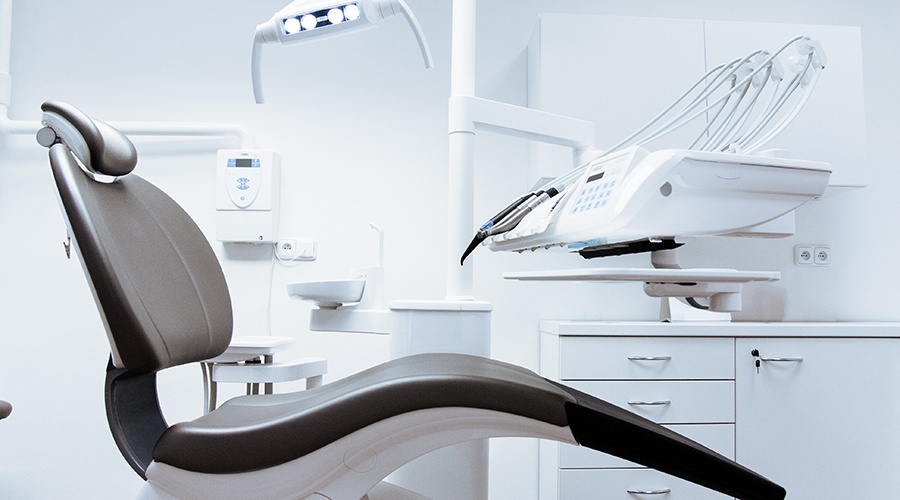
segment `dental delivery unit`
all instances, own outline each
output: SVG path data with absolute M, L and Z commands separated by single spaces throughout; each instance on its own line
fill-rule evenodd
M 670 251 L 694 237 L 733 235 L 776 237 L 793 234 L 793 219 L 786 226 L 777 220 L 825 192 L 831 172 L 830 164 L 789 158 L 784 151 L 762 149 L 793 121 L 808 99 L 827 61 L 819 43 L 802 36 L 793 38 L 772 54 L 760 49 L 711 69 L 666 109 L 634 133 L 581 166 L 519 197 L 482 226 L 462 256 L 461 263 L 481 243 L 496 251 L 517 251 L 562 248 L 588 259 L 653 251 L 654 270 L 609 270 L 525 273 L 507 273 L 506 278 L 528 280 L 592 279 L 644 281 L 648 284 L 719 283 L 729 290 L 710 309 L 722 311 L 740 310 L 740 282 L 778 280 L 779 273 L 753 273 L 728 270 L 708 270 L 699 273 L 679 269 Z M 650 150 L 648 144 L 684 126 L 691 126 L 694 139 L 685 149 Z M 686 296 L 673 291 L 647 294 L 654 296 Z M 702 295 L 711 298 L 719 294 L 715 291 Z M 779 55 L 788 60 L 785 66 L 779 60 Z

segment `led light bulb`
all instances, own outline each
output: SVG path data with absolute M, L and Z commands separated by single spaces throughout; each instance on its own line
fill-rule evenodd
M 415 35 L 427 69 L 434 66 L 428 45 L 420 25 L 404 0 L 294 0 L 277 12 L 267 21 L 258 25 L 254 34 L 251 56 L 251 74 L 254 98 L 257 103 L 264 103 L 261 79 L 262 46 L 266 44 L 292 44 L 314 39 L 327 38 L 372 27 L 389 17 L 397 15 L 404 17 Z
M 300 19 L 300 24 L 304 30 L 311 30 L 316 28 L 318 22 L 316 16 L 312 14 L 304 14 Z
M 338 8 L 333 8 L 328 11 L 327 16 L 328 19 L 331 24 L 339 24 L 344 21 L 344 14 L 342 10 Z
M 359 19 L 360 13 L 359 7 L 355 4 L 350 4 L 344 7 L 344 15 L 348 21 L 353 21 Z
M 299 19 L 295 17 L 284 19 L 283 26 L 284 30 L 286 34 L 290 35 L 301 31 L 301 23 Z

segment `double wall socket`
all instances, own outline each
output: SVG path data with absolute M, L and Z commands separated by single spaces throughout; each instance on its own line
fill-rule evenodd
M 316 259 L 317 253 L 315 240 L 307 239 L 278 239 L 276 249 L 276 257 L 282 261 L 301 260 L 311 261 Z
M 794 261 L 796 265 L 807 266 L 826 266 L 830 265 L 832 258 L 830 247 L 826 246 L 806 245 L 799 245 L 794 247 Z

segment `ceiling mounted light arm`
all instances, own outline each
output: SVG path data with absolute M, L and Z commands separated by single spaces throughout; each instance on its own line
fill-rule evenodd
M 260 104 L 264 102 L 261 77 L 262 44 L 278 43 L 286 44 L 338 35 L 349 31 L 371 28 L 381 21 L 398 13 L 404 16 L 415 34 L 427 69 L 434 67 L 428 44 L 420 25 L 404 0 L 296 0 L 277 12 L 270 20 L 257 26 L 251 54 L 251 75 L 255 101 Z
M 427 70 L 433 68 L 433 60 L 427 40 L 421 27 L 417 19 L 404 0 L 391 0 L 389 1 L 381 1 L 383 14 L 387 18 L 387 14 L 383 13 L 386 6 L 391 7 L 390 15 L 395 15 L 398 8 L 405 18 L 413 31 L 415 35 Z

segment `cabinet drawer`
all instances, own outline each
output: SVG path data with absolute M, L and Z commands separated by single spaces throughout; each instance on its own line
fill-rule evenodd
M 735 447 L 734 424 L 675 424 L 666 427 L 713 450 L 726 457 L 734 460 L 735 454 Z M 585 447 L 559 443 L 559 454 L 558 467 L 565 469 L 600 468 L 630 468 L 643 467 L 638 464 Z M 552 463 L 550 467 L 556 467 L 557 463 Z
M 591 470 L 560 470 L 559 475 L 559 498 L 567 500 L 632 500 L 641 499 L 650 500 L 654 499 L 669 500 L 721 500 L 729 497 L 703 487 L 651 469 L 595 469 Z M 643 494 L 637 492 L 648 492 Z
M 704 380 L 705 381 L 585 381 L 567 382 L 571 387 L 600 398 L 658 423 L 734 423 L 735 406 L 734 401 L 734 381 L 726 381 Z
M 559 341 L 560 380 L 656 379 L 734 379 L 734 340 L 730 338 L 669 338 L 665 337 L 643 338 L 621 337 L 561 337 Z

